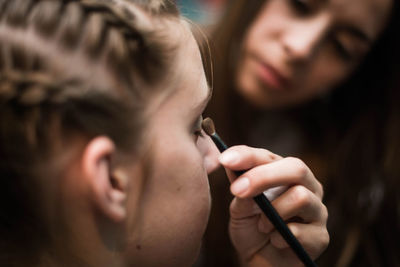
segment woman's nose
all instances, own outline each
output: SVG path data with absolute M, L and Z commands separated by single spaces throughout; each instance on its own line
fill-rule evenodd
M 313 57 L 313 56 L 323 41 L 328 32 L 330 21 L 329 17 L 324 14 L 308 19 L 303 19 L 300 21 L 293 22 L 290 28 L 288 28 L 282 37 L 282 45 L 285 52 L 289 60 L 294 62 L 301 61 L 306 61 Z

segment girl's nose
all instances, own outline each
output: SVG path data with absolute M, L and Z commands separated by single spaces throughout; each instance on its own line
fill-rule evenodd
M 329 16 L 326 14 L 321 14 L 313 18 L 298 20 L 292 23 L 290 28 L 289 26 L 282 36 L 282 45 L 285 53 L 290 61 L 305 61 L 309 59 L 313 56 L 324 40 L 328 33 L 330 22 Z

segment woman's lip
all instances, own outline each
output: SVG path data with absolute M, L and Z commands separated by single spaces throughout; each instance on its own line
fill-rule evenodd
M 289 80 L 288 78 L 287 78 L 278 71 L 275 68 L 264 62 L 256 60 L 257 66 L 257 75 L 258 77 L 262 82 L 267 84 L 274 89 L 281 90 L 288 88 Z

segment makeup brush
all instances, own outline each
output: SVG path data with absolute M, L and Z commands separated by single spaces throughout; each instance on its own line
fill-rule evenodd
M 265 195 L 262 193 L 254 197 L 255 201 L 263 212 L 286 241 L 295 253 L 305 266 L 310 267 L 316 267 L 316 265 L 293 234 Z M 218 135 L 215 130 L 214 124 L 211 118 L 207 118 L 203 120 L 202 125 L 203 130 L 209 135 L 221 153 L 227 149 L 227 146 Z M 235 175 L 238 177 L 247 171 L 243 170 L 244 171 L 234 171 Z

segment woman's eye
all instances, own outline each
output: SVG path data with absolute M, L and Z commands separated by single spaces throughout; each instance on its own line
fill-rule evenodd
M 294 10 L 299 14 L 303 15 L 307 15 L 307 14 L 311 13 L 312 8 L 310 2 L 309 4 L 309 0 L 290 0 L 291 5 Z
M 355 58 L 354 57 L 350 50 L 337 39 L 333 39 L 333 43 L 335 51 L 338 53 L 341 58 L 347 61 L 351 61 Z

